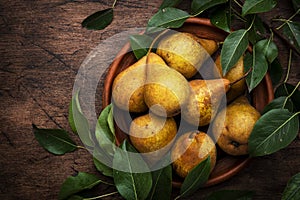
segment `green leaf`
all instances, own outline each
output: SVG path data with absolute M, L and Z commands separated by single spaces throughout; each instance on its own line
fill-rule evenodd
M 148 169 L 148 167 L 140 155 L 135 154 L 134 158 L 128 154 L 130 152 L 137 153 L 135 149 L 125 140 L 124 141 L 121 146 L 122 151 L 116 151 L 113 161 L 113 166 L 118 166 L 122 166 L 124 170 L 122 171 L 116 170 L 116 167 L 114 167 L 113 173 L 114 181 L 116 187 L 118 191 L 125 199 L 130 200 L 141 200 L 146 199 L 151 189 L 152 185 L 152 178 L 150 172 L 142 173 L 136 173 L 134 170 L 137 168 Z
M 68 198 L 66 199 L 69 200 L 83 200 L 84 198 L 80 196 L 76 195 L 73 195 Z
M 69 176 L 63 183 L 59 192 L 58 199 L 61 200 L 65 199 L 77 193 L 87 189 L 90 189 L 99 184 L 101 181 L 98 177 L 92 174 L 87 173 L 83 172 L 80 172 L 76 175 L 78 176 Z
M 269 66 L 269 71 L 268 69 L 272 82 L 272 84 L 275 86 L 276 85 L 280 82 L 281 78 L 282 78 L 283 70 L 279 61 L 277 57 Z
M 275 97 L 285 96 L 289 96 L 295 88 L 296 87 L 292 85 L 287 83 L 282 83 L 284 84 L 279 85 L 275 91 Z M 296 108 L 296 111 L 299 111 L 300 109 L 300 92 L 298 88 L 291 97 L 291 99 Z
M 224 75 L 233 67 L 244 53 L 246 50 L 248 46 L 248 35 L 247 31 L 248 30 L 240 29 L 229 34 L 226 38 L 223 45 L 221 52 L 221 62 L 223 74 Z
M 230 15 L 229 6 L 223 7 L 225 6 L 220 6 L 213 12 L 210 18 L 211 23 L 217 27 L 227 32 L 230 32 L 231 17 Z
M 72 98 L 72 104 L 71 102 L 72 108 L 73 118 L 74 124 L 82 142 L 86 145 L 90 147 L 94 147 L 94 143 L 91 138 L 91 135 L 89 123 L 87 119 L 82 112 L 79 100 L 79 92 L 80 91 L 76 92 Z
M 286 109 L 274 109 L 262 115 L 256 123 L 253 129 L 249 138 L 249 152 L 251 156 L 262 156 L 266 155 L 271 154 L 289 145 L 296 137 L 298 133 L 299 127 L 299 120 L 297 115 L 290 112 Z
M 148 198 L 146 199 L 151 200 L 170 199 L 172 188 L 172 166 L 170 165 L 167 166 L 159 170 L 155 171 L 152 172 L 152 179 L 153 185 L 150 193 Z
M 131 47 L 135 56 L 137 59 L 138 60 L 147 54 L 149 48 L 152 42 L 153 38 L 149 36 L 145 35 L 131 35 L 130 37 L 130 41 Z
M 175 7 L 176 6 L 184 0 L 163 0 L 162 4 L 160 5 L 159 9 L 162 9 L 168 7 Z
M 149 33 L 150 29 L 152 31 L 156 30 L 156 27 L 169 28 L 178 28 L 182 26 L 186 19 L 190 17 L 190 15 L 186 12 L 182 10 L 175 8 L 165 8 L 161 10 L 160 10 L 155 14 L 152 16 L 148 22 L 148 26 L 147 30 Z
M 295 11 L 298 11 L 296 10 L 300 9 L 300 0 L 292 0 L 293 6 Z
M 190 171 L 184 180 L 181 187 L 180 192 L 180 197 L 185 197 L 192 194 L 193 193 L 201 187 L 207 181 L 210 174 L 210 157 L 209 157 L 200 163 Z
M 102 174 L 106 176 L 113 177 L 113 169 L 109 166 L 112 166 L 112 163 L 113 157 L 112 157 L 105 152 L 100 148 L 95 148 L 93 154 L 93 158 L 94 164 L 97 170 L 102 173 Z
M 193 0 L 191 6 L 191 8 L 193 15 L 198 15 L 204 11 L 210 8 L 220 4 L 226 3 L 229 0 Z
M 268 68 L 268 64 L 266 59 L 264 55 L 256 51 L 256 47 L 254 46 L 252 55 L 247 53 L 245 57 L 246 62 L 245 60 L 244 69 L 246 73 L 252 66 L 252 70 L 246 78 L 246 82 L 248 87 L 249 92 L 251 92 L 262 80 L 267 72 Z M 249 61 L 252 57 L 252 61 L 250 65 Z
M 113 115 L 111 114 L 112 104 L 110 104 L 104 108 L 102 112 L 101 112 L 96 125 L 95 134 L 97 141 L 99 145 L 103 150 L 111 155 L 114 155 L 115 141 L 115 133 L 111 131 L 113 131 L 113 124 L 112 126 Z M 111 123 L 111 125 L 108 124 Z
M 257 15 L 251 14 L 253 15 L 247 15 L 246 17 L 247 21 L 246 22 L 246 26 L 247 28 L 251 26 L 252 21 L 254 20 L 252 26 L 248 32 L 249 36 L 249 41 L 253 44 L 257 43 L 259 40 L 263 39 L 263 35 L 265 35 L 266 31 L 266 30 L 262 21 L 260 17 Z
M 255 45 L 256 46 L 256 50 L 258 53 L 262 53 L 267 59 L 269 63 L 272 63 L 278 55 L 278 49 L 276 45 L 272 40 L 271 42 L 271 38 L 267 39 L 266 39 L 258 41 Z
M 33 123 L 33 133 L 34 131 L 35 138 L 43 148 L 52 153 L 58 155 L 63 155 L 63 154 L 71 152 L 77 149 L 77 145 L 73 142 L 66 131 L 61 129 L 41 129 L 37 128 Z
M 288 98 L 284 96 L 282 96 L 277 98 L 276 98 L 266 106 L 265 107 L 262 112 L 262 114 L 264 114 L 273 109 L 278 109 L 285 108 L 289 110 L 291 112 L 293 112 L 294 108 L 294 106 L 291 100 L 291 99 Z
M 215 192 L 214 192 L 210 194 L 206 200 L 218 200 L 222 199 L 237 200 L 251 200 L 254 194 L 254 192 L 253 191 L 249 191 L 233 190 L 220 190 Z
M 77 134 L 77 130 L 75 124 L 73 116 L 73 109 L 72 111 L 73 106 L 72 101 L 73 103 L 72 99 L 69 106 L 69 113 L 68 118 L 69 124 L 73 132 Z
M 105 28 L 112 22 L 113 18 L 113 9 L 111 8 L 110 8 L 96 12 L 84 19 L 82 23 L 82 27 L 93 30 L 101 30 Z
M 300 195 L 300 173 L 299 173 L 295 175 L 289 180 L 287 185 L 286 188 L 285 188 L 281 199 L 284 200 L 295 200 L 299 199 Z
M 258 13 L 265 12 L 269 11 L 276 6 L 277 2 L 276 0 L 245 0 L 245 2 L 242 8 L 242 16 L 244 16 L 248 14 L 253 14 Z
M 287 37 L 292 45 L 295 46 L 299 53 L 300 51 L 300 23 L 296 22 L 290 22 L 286 21 L 288 22 L 283 26 L 283 32 Z

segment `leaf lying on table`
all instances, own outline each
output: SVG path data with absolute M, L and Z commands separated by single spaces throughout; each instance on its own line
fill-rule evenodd
M 180 192 L 180 196 L 176 198 L 176 199 L 180 197 L 185 197 L 192 194 L 193 193 L 206 183 L 210 174 L 210 157 L 209 157 L 200 163 L 189 172 L 187 176 L 184 180 L 181 187 Z
M 58 198 L 60 200 L 66 199 L 71 196 L 81 191 L 88 189 L 90 189 L 102 182 L 96 175 L 83 172 L 80 172 L 76 175 L 78 176 L 69 176 L 64 182 L 61 187 Z
M 206 199 L 207 200 L 218 200 L 222 199 L 235 200 L 251 200 L 254 194 L 254 192 L 250 191 L 232 190 L 220 190 L 215 192 L 214 192 L 209 195 Z
M 125 199 L 132 200 L 132 199 L 137 200 L 141 200 L 146 199 L 151 189 L 152 185 L 152 177 L 149 169 L 147 165 L 141 156 L 137 154 L 134 157 L 130 156 L 130 153 L 136 153 L 138 152 L 131 146 L 127 140 L 123 140 L 125 141 L 121 144 L 121 150 L 116 151 L 113 161 L 114 170 L 113 171 L 114 182 L 116 187 L 118 191 Z M 134 169 L 142 169 L 150 172 L 141 173 L 136 173 Z M 116 170 L 122 166 L 123 170 Z
M 228 0 L 193 0 L 191 6 L 192 13 L 195 15 L 198 15 L 204 11 L 217 5 L 222 4 L 228 2 Z
M 82 23 L 82 27 L 93 30 L 101 30 L 108 26 L 112 21 L 113 19 L 113 8 L 110 8 L 96 12 L 84 19 Z
M 253 14 L 270 11 L 270 10 L 276 6 L 277 2 L 276 0 L 245 0 L 245 2 L 242 8 L 242 15 L 244 16 L 248 14 Z
M 289 181 L 285 189 L 284 190 L 282 197 L 282 200 L 294 200 L 299 199 L 300 195 L 300 173 L 299 173 L 295 175 L 289 180 Z
M 63 154 L 71 152 L 77 149 L 77 145 L 72 141 L 67 132 L 67 131 L 60 129 L 40 129 L 33 125 L 33 131 L 36 139 L 43 148 L 52 153 L 58 155 L 63 155 Z
M 182 26 L 186 19 L 190 17 L 190 15 L 185 11 L 175 8 L 168 8 L 170 7 L 159 10 L 156 14 L 155 14 L 152 16 L 148 22 L 147 32 L 153 32 L 162 29 L 160 29 L 157 27 L 164 28 L 178 28 Z
M 249 154 L 252 156 L 262 156 L 270 154 L 288 146 L 296 137 L 298 133 L 299 127 L 299 120 L 297 114 L 292 113 L 285 109 L 274 109 L 261 116 L 255 125 L 250 135 L 248 143 L 249 147 Z
M 226 38 L 223 45 L 221 52 L 221 62 L 223 74 L 224 75 L 233 67 L 244 53 L 246 50 L 248 46 L 248 35 L 247 30 L 243 29 L 240 29 L 229 34 Z

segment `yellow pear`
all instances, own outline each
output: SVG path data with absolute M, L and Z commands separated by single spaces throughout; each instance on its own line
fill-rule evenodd
M 183 106 L 189 97 L 190 89 L 188 82 L 183 75 L 174 69 L 169 67 L 165 64 L 161 64 L 153 63 L 150 59 L 147 65 L 146 76 L 146 81 L 144 93 L 144 101 L 151 111 L 160 116 L 167 116 L 169 117 L 174 116 L 180 113 Z
M 215 144 L 208 134 L 202 132 L 196 131 L 192 131 L 184 134 L 179 137 L 176 141 L 172 149 L 171 156 L 173 163 L 173 167 L 176 173 L 180 176 L 184 178 L 193 168 L 201 162 L 205 160 L 210 155 L 211 172 L 216 164 L 216 148 Z
M 131 112 L 145 112 L 148 108 L 144 101 L 144 86 L 146 78 L 146 64 L 147 56 L 144 56 L 139 60 L 135 63 L 117 75 L 113 82 L 112 91 L 112 97 L 115 104 L 120 108 L 124 110 L 127 110 Z M 151 60 L 152 63 L 163 64 L 165 63 L 162 58 L 151 52 L 148 56 L 148 60 Z
M 168 36 L 161 41 L 158 46 L 156 53 L 162 57 L 166 61 L 167 65 L 175 69 L 185 76 L 186 78 L 190 78 L 196 74 L 205 60 L 218 49 L 218 45 L 214 40 L 210 40 L 199 38 L 193 34 L 187 33 L 178 32 Z
M 230 82 L 234 82 L 240 78 L 244 75 L 244 70 L 243 55 L 238 61 L 233 68 L 231 68 L 223 78 L 225 78 L 229 80 Z M 233 84 L 230 89 L 227 93 L 227 101 L 230 102 L 236 98 L 244 93 L 246 89 L 245 79 L 244 78 L 239 81 Z M 218 56 L 215 62 L 215 64 L 221 75 L 222 75 L 222 69 L 220 56 Z
M 227 153 L 231 155 L 243 155 L 248 154 L 248 140 L 251 132 L 256 122 L 259 118 L 260 114 L 254 107 L 250 105 L 246 97 L 242 96 L 235 100 L 229 105 L 220 112 L 219 112 L 214 121 L 212 128 L 215 137 L 220 148 Z
M 227 79 L 217 79 L 207 80 L 197 79 L 189 82 L 191 89 L 190 97 L 185 105 L 185 109 L 183 109 L 182 114 L 183 118 L 189 123 L 198 126 L 204 126 L 209 124 L 215 115 L 218 109 L 218 107 L 223 97 L 229 89 L 230 83 Z
M 170 149 L 177 132 L 177 126 L 175 121 L 172 117 L 166 118 L 161 117 L 151 114 L 145 114 L 147 115 L 140 116 L 134 119 L 131 124 L 129 133 L 131 142 L 134 147 L 141 153 L 150 153 L 152 154 L 147 154 L 146 158 L 148 161 L 155 162 L 160 158 Z

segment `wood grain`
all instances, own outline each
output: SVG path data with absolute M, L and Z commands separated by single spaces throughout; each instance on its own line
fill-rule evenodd
M 42 149 L 34 138 L 31 125 L 35 123 L 38 127 L 51 128 L 63 128 L 70 131 L 67 120 L 69 103 L 76 74 L 82 62 L 93 48 L 100 42 L 122 31 L 132 28 L 145 26 L 149 18 L 156 12 L 162 0 L 144 1 L 132 0 L 128 1 L 122 0 L 118 1 L 115 11 L 115 18 L 111 25 L 102 31 L 92 31 L 81 28 L 81 21 L 90 14 L 96 11 L 107 8 L 111 5 L 112 1 L 104 0 L 100 1 L 92 0 L 85 1 L 59 0 L 43 0 L 37 1 L 31 0 L 23 1 L 22 0 L 0 2 L 0 51 L 1 55 L 0 78 L 0 193 L 0 199 L 56 199 L 60 187 L 65 178 L 80 171 L 96 173 L 90 154 L 83 150 L 61 156 L 55 156 Z M 272 155 L 253 159 L 248 167 L 229 180 L 216 186 L 197 191 L 190 199 L 199 199 L 213 191 L 221 189 L 231 189 L 252 190 L 256 192 L 255 199 L 280 199 L 283 190 L 289 178 L 300 170 L 300 139 L 298 138 L 286 148 Z M 290 1 L 279 1 L 278 5 L 272 12 L 261 15 L 266 22 L 270 22 L 271 18 L 279 16 L 287 18 L 293 14 Z M 279 48 L 279 58 L 282 65 L 286 70 L 289 51 L 286 44 L 275 35 L 275 41 Z M 299 81 L 300 73 L 299 67 L 300 59 L 298 55 L 294 55 L 289 82 L 294 85 Z M 101 185 L 95 191 L 99 194 L 115 191 L 113 187 Z M 122 199 L 118 194 L 106 199 Z M 73 139 L 79 144 L 78 136 L 72 135 Z M 174 190 L 173 197 L 179 192 Z M 181 7 L 188 8 L 187 3 Z M 271 23 L 274 28 L 278 24 Z M 107 178 L 98 174 L 103 179 Z M 295 19 L 299 21 L 299 16 Z

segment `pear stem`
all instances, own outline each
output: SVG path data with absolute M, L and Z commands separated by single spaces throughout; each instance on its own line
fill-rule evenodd
M 230 87 L 243 79 L 246 78 L 253 69 L 252 66 L 243 76 L 236 80 L 230 83 Z

